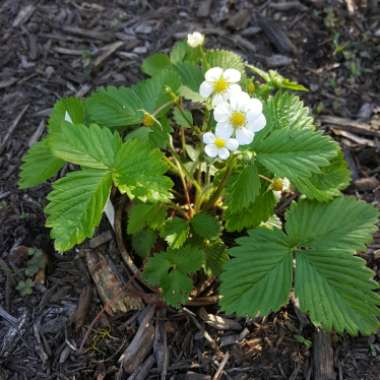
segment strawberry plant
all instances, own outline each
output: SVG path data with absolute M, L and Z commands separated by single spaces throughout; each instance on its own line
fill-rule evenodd
M 142 70 L 149 78 L 131 86 L 100 88 L 85 99 L 69 97 L 57 101 L 49 120 L 47 136 L 31 147 L 22 161 L 20 184 L 23 189 L 40 184 L 52 177 L 68 162 L 76 168 L 53 183 L 45 211 L 56 250 L 64 253 L 93 235 L 104 213 L 120 197 L 128 200 L 127 213 L 121 213 L 125 226 L 124 233 L 130 251 L 140 267 L 139 279 L 158 291 L 167 304 L 176 307 L 187 303 L 193 289 L 209 278 L 220 278 L 220 306 L 226 312 L 246 316 L 267 315 L 287 304 L 292 292 L 301 311 L 307 314 L 315 325 L 339 332 L 370 334 L 377 329 L 380 298 L 376 292 L 378 285 L 373 279 L 374 274 L 356 254 L 365 249 L 376 229 L 378 213 L 375 207 L 340 193 L 350 183 L 350 174 L 339 145 L 331 138 L 317 129 L 309 110 L 294 92 L 307 89 L 273 71 L 266 72 L 245 62 L 233 52 L 204 48 L 204 35 L 194 33 L 185 41 L 177 42 L 169 54 L 157 53 L 144 60 Z M 283 218 L 275 215 L 276 205 L 290 187 L 296 196 Z

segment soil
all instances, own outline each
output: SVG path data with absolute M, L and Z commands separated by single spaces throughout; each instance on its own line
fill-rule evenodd
M 142 77 L 139 68 L 144 57 L 153 52 L 170 49 L 174 42 L 194 30 L 205 31 L 208 46 L 232 49 L 256 66 L 278 70 L 282 74 L 307 86 L 310 90 L 304 97 L 322 126 L 341 143 L 353 175 L 353 181 L 347 192 L 376 205 L 380 202 L 380 142 L 379 138 L 380 116 L 380 10 L 375 2 L 305 0 L 300 2 L 210 0 L 194 1 L 102 0 L 85 2 L 74 0 L 1 0 L 0 5 L 0 105 L 0 306 L 18 320 L 11 323 L 0 317 L 0 379 L 98 379 L 129 378 L 120 369 L 119 357 L 134 337 L 140 312 L 132 311 L 114 316 L 104 313 L 98 315 L 97 323 L 89 326 L 103 306 L 89 275 L 84 257 L 76 251 L 61 257 L 54 252 L 44 221 L 43 210 L 50 185 L 46 184 L 27 191 L 20 191 L 17 186 L 21 158 L 31 144 L 43 134 L 51 107 L 59 97 L 71 95 L 84 96 L 97 87 L 105 84 L 122 85 L 131 84 Z M 253 320 L 238 320 L 245 335 L 238 343 L 222 346 L 222 339 L 237 332 L 210 327 L 187 312 L 169 311 L 163 319 L 168 341 L 169 361 L 166 378 L 171 379 L 284 379 L 311 379 L 315 371 L 312 342 L 315 330 L 290 306 L 278 313 Z M 380 380 L 380 333 L 368 337 L 332 336 L 334 378 L 353 380 Z M 16 287 L 23 279 L 27 256 L 25 247 L 39 248 L 46 256 L 46 268 L 39 273 L 39 279 L 31 295 L 21 296 Z M 362 255 L 380 279 L 380 234 L 376 234 L 373 244 Z M 347 119 L 359 122 L 374 131 L 369 134 L 347 126 Z M 160 371 L 154 363 L 147 374 L 140 378 L 161 379 Z M 73 323 L 78 306 L 86 303 L 81 322 Z M 113 238 L 106 243 L 106 252 L 117 252 Z M 327 120 L 325 114 L 345 119 L 339 125 Z M 124 42 L 108 56 L 103 54 L 117 41 Z M 224 358 L 228 359 L 219 378 L 215 375 Z M 197 317 L 199 307 L 188 311 Z M 83 350 L 78 349 L 89 331 Z M 209 307 L 208 313 L 218 313 L 217 308 Z M 105 222 L 100 231 L 108 229 Z

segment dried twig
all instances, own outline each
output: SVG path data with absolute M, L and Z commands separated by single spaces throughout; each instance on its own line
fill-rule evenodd
M 334 369 L 334 360 L 333 349 L 331 343 L 331 339 L 330 334 L 319 329 L 314 333 L 313 344 L 313 357 L 314 363 L 313 367 L 314 377 L 315 380 L 336 380 L 336 375 Z
M 355 133 L 366 136 L 376 137 L 380 138 L 380 131 L 372 129 L 369 124 L 356 121 L 340 117 L 332 116 L 328 115 L 324 115 L 319 117 L 320 121 L 330 127 L 340 129 L 346 130 L 350 132 Z
M 223 358 L 223 359 L 220 364 L 217 371 L 212 379 L 213 380 L 220 380 L 223 374 L 224 368 L 229 360 L 230 354 L 229 352 L 226 352 Z
M 124 370 L 129 374 L 134 373 L 144 360 L 153 347 L 154 336 L 155 330 L 152 323 L 152 319 L 155 311 L 155 306 L 153 305 L 148 306 L 148 310 L 135 335 L 131 342 L 120 358 Z
M 10 126 L 1 143 L 0 144 L 0 154 L 2 153 L 9 139 L 21 120 L 24 115 L 28 109 L 29 108 L 29 104 L 25 106 L 24 107 L 18 115 Z

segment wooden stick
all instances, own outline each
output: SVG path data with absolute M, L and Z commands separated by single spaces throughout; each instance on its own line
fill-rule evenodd
M 5 136 L 0 144 L 0 154 L 2 153 L 9 139 L 21 120 L 24 115 L 28 109 L 29 108 L 29 104 L 24 107 L 16 118 L 11 125 L 8 130 Z

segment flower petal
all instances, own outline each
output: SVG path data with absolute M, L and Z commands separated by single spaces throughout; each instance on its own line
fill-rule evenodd
M 212 105 L 214 108 L 219 104 L 223 102 L 226 102 L 227 100 L 226 92 L 224 93 L 219 93 L 214 95 L 212 101 Z
M 234 69 L 231 68 L 224 71 L 223 76 L 224 79 L 230 83 L 235 83 L 239 82 L 241 78 L 241 74 L 238 70 Z
M 228 120 L 230 116 L 231 112 L 229 104 L 226 102 L 221 102 L 215 107 L 214 112 L 214 119 L 218 122 L 223 122 Z
M 239 144 L 237 140 L 235 139 L 230 139 L 232 138 L 228 139 L 226 143 L 226 147 L 231 151 L 235 151 L 239 146 Z
M 250 123 L 250 129 L 255 132 L 257 132 L 263 129 L 266 125 L 266 120 L 265 116 L 261 113 L 253 122 L 254 123 Z
M 223 69 L 219 67 L 214 67 L 210 69 L 205 73 L 205 77 L 206 81 L 212 82 L 217 80 L 221 77 L 223 73 Z
M 251 100 L 250 98 L 247 104 L 248 108 L 248 110 L 253 114 L 257 114 L 255 115 L 262 113 L 263 107 L 262 102 L 259 100 L 255 98 L 251 98 Z
M 224 160 L 228 158 L 230 154 L 229 150 L 226 148 L 220 148 L 222 149 L 218 149 L 218 153 L 217 153 L 220 159 Z
M 208 156 L 213 158 L 217 156 L 218 154 L 218 148 L 213 144 L 209 144 L 205 146 L 205 151 Z
M 253 140 L 254 136 L 254 132 L 248 129 L 243 127 L 236 130 L 236 138 L 239 144 L 241 145 L 245 145 L 250 144 Z
M 202 139 L 205 144 L 210 144 L 214 143 L 215 139 L 215 137 L 214 133 L 210 132 L 206 132 L 203 136 Z
M 210 96 L 212 94 L 213 90 L 213 85 L 209 82 L 205 81 L 201 83 L 199 90 L 200 95 L 204 98 L 206 98 Z
M 215 131 L 216 136 L 225 139 L 230 138 L 233 133 L 234 130 L 232 126 L 228 123 L 217 123 Z

